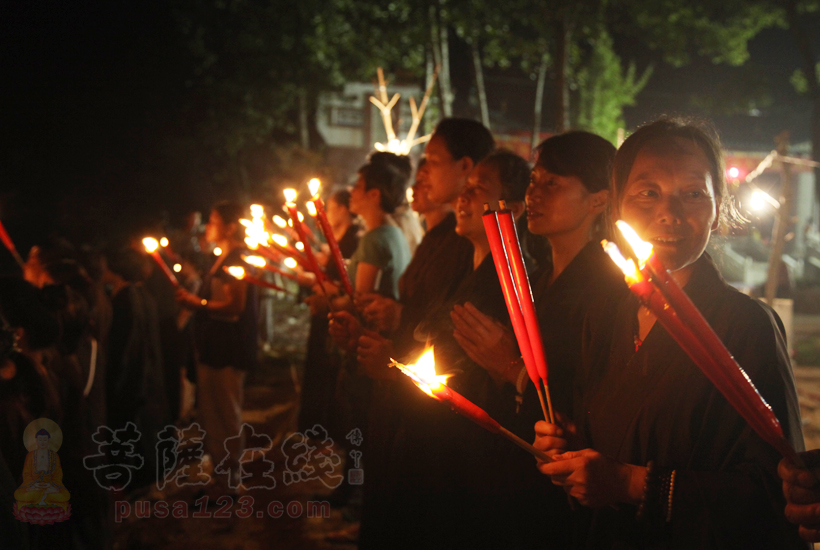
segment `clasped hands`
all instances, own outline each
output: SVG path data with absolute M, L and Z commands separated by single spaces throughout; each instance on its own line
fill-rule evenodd
M 553 484 L 563 487 L 566 492 L 584 505 L 593 508 L 599 508 L 623 503 L 638 504 L 641 498 L 646 475 L 646 468 L 619 462 L 592 449 L 568 451 L 575 434 L 575 426 L 559 415 L 559 425 L 542 421 L 536 422 L 534 447 L 551 457 L 552 462 L 537 461 L 537 466 L 540 472 L 550 477 Z
M 820 448 L 797 454 L 803 463 L 803 467 L 798 466 L 791 459 L 783 458 L 778 467 L 778 473 L 783 482 L 783 491 L 787 504 L 785 510 L 786 518 L 791 522 L 799 525 L 800 537 L 809 542 L 820 542 Z

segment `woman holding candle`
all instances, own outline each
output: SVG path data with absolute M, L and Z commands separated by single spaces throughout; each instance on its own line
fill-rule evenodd
M 387 223 L 387 215 L 393 213 L 398 205 L 404 200 L 405 191 L 411 170 L 409 157 L 379 151 L 371 155 L 366 164 L 359 169 L 359 176 L 350 196 L 350 211 L 363 219 L 366 230 L 350 260 L 349 271 L 356 293 L 375 292 L 398 299 L 398 281 L 410 261 L 410 251 L 402 231 L 394 225 Z
M 219 202 L 213 207 L 206 228 L 206 240 L 223 250 L 204 279 L 199 296 L 182 289 L 177 290 L 177 299 L 181 305 L 197 311 L 195 330 L 199 355 L 197 367 L 197 401 L 198 419 L 206 433 L 205 445 L 216 466 L 226 457 L 233 462 L 226 467 L 234 478 L 227 480 L 228 487 L 214 486 L 213 495 L 224 494 L 236 490 L 239 479 L 238 461 L 243 453 L 243 442 L 237 437 L 240 433 L 245 372 L 255 365 L 257 336 L 257 308 L 256 287 L 233 277 L 226 273 L 223 267 L 246 266 L 241 257 L 249 254 L 244 248 L 239 220 L 245 210 L 239 203 Z M 225 476 L 215 476 L 222 484 Z M 225 445 L 231 446 L 229 453 Z
M 536 424 L 536 447 L 556 454 L 554 462 L 539 464 L 539 469 L 583 504 L 594 509 L 594 519 L 580 530 L 581 547 L 596 548 L 805 548 L 783 514 L 784 503 L 777 477 L 778 452 L 760 438 L 649 312 L 631 295 L 618 302 L 614 315 L 592 311 L 587 326 L 588 342 L 574 415 L 577 437 L 567 441 L 561 428 L 543 423 Z M 726 285 L 705 250 L 711 233 L 730 210 L 718 140 L 701 126 L 674 119 L 663 119 L 637 130 L 620 148 L 614 162 L 612 185 L 614 218 L 624 220 L 654 246 L 655 253 L 703 314 L 774 411 L 794 448 L 802 450 L 799 411 L 781 323 L 771 309 Z M 601 326 L 614 326 L 611 337 Z M 583 450 L 560 453 L 570 447 Z
M 607 140 L 587 132 L 571 132 L 552 137 L 541 143 L 534 151 L 536 162 L 530 176 L 526 196 L 528 229 L 532 234 L 546 237 L 550 244 L 551 258 L 536 258 L 537 263 L 551 265 L 538 278 L 533 291 L 549 372 L 549 387 L 554 410 L 563 415 L 572 413 L 572 382 L 580 362 L 584 319 L 591 308 L 599 306 L 625 290 L 622 275 L 603 252 L 598 241 L 604 228 L 604 216 L 608 201 L 609 168 L 616 150 Z M 536 389 L 530 382 L 512 331 L 494 319 L 477 311 L 472 303 L 454 307 L 452 315 L 456 338 L 472 360 L 486 369 L 506 390 L 506 399 L 512 404 L 515 398 L 521 403 L 519 409 L 499 418 L 500 422 L 528 441 L 534 437 L 533 424 L 544 417 Z M 529 457 L 519 453 L 510 456 L 510 484 L 519 487 L 516 502 L 531 515 L 539 513 L 550 522 L 548 544 L 560 549 L 569 545 L 569 508 L 565 495 L 537 478 L 538 473 L 528 468 Z M 531 531 L 534 542 L 539 533 Z

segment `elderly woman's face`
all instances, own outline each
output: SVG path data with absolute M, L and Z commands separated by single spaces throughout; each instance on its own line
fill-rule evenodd
M 699 146 L 682 138 L 675 138 L 667 143 L 646 147 L 639 152 L 632 167 L 618 205 L 620 218 L 630 224 L 644 240 L 650 242 L 659 258 L 667 268 L 673 271 L 689 266 L 701 256 L 706 247 L 712 230 L 717 228 L 720 203 L 715 197 L 709 161 Z

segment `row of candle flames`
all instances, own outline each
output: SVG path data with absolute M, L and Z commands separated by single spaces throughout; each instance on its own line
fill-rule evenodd
M 769 406 L 696 308 L 653 253 L 652 245 L 642 240 L 628 224 L 619 220 L 616 225 L 631 249 L 632 257 L 626 258 L 614 242 L 601 241 L 605 251 L 623 272 L 630 289 L 657 318 L 662 325 L 756 431 L 784 455 L 794 459 L 794 450 L 784 437 L 781 427 Z M 295 189 L 285 189 L 284 193 L 289 220 L 275 214 L 270 220 L 280 229 L 290 231 L 295 242 L 292 247 L 285 236 L 276 232 L 267 220 L 262 205 L 250 206 L 251 219 L 240 220 L 246 231 L 245 245 L 261 254 L 242 257 L 252 267 L 265 269 L 295 280 L 296 275 L 269 264 L 277 261 L 293 271 L 298 265 L 313 272 L 319 282 L 326 278 L 312 253 L 311 242 L 318 243 L 295 204 L 298 194 Z M 549 460 L 547 456 L 502 427 L 485 412 L 446 385 L 447 375 L 437 375 L 433 350 L 429 348 L 412 364 L 405 365 L 391 360 L 390 366 L 398 368 L 420 389 L 437 400 L 446 402 L 452 409 L 492 432 L 502 435 L 542 460 Z M 524 270 L 525 286 L 517 279 L 512 259 L 519 241 L 511 243 L 502 229 L 501 237 L 506 249 L 491 247 L 513 326 L 531 300 L 531 290 Z M 344 290 L 352 295 L 352 289 L 338 245 L 327 221 L 319 195 L 320 181 L 312 178 L 308 185 L 311 197 L 305 204 L 308 212 L 322 230 L 341 275 Z M 178 282 L 158 252 L 161 247 L 173 258 L 167 238 L 146 237 L 143 241 L 145 248 L 176 287 Z M 533 341 L 533 330 L 522 323 L 516 334 L 520 349 L 529 348 L 543 359 L 543 349 Z M 238 279 L 277 290 L 284 290 L 266 281 L 251 276 L 240 266 L 226 266 L 224 270 Z M 540 376 L 536 367 L 527 362 L 527 370 L 541 397 L 539 377 L 544 384 L 549 401 L 545 361 Z M 492 245 L 494 229 L 505 210 L 501 202 L 502 211 L 494 212 L 485 207 L 496 219 L 495 224 L 485 218 L 485 225 Z M 552 410 L 547 410 L 542 399 L 545 417 L 552 422 Z M 182 268 L 177 262 L 172 269 L 178 273 Z M 507 274 L 513 276 L 504 285 Z M 222 252 L 215 248 L 214 253 L 219 256 Z

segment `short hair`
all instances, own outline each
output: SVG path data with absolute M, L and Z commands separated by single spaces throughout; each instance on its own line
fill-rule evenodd
M 540 166 L 550 172 L 562 176 L 570 176 L 578 178 L 590 194 L 609 189 L 610 179 L 610 171 L 616 151 L 615 147 L 607 140 L 590 132 L 580 131 L 573 131 L 553 136 L 540 143 L 534 150 L 535 160 L 535 165 Z
M 441 138 L 454 160 L 459 160 L 465 157 L 470 157 L 475 165 L 491 153 L 495 147 L 495 141 L 489 130 L 482 124 L 474 120 L 461 118 L 445 118 L 436 126 L 433 136 Z
M 350 206 L 350 190 L 346 188 L 343 188 L 338 190 L 331 194 L 330 198 L 339 205 L 349 210 Z
M 42 428 L 35 434 L 35 438 L 40 436 L 43 435 L 44 435 L 50 438 L 51 436 L 49 432 L 44 428 Z
M 510 150 L 504 149 L 498 149 L 482 160 L 481 164 L 489 167 L 496 171 L 502 186 L 501 199 L 509 201 L 524 201 L 526 192 L 529 182 L 531 169 L 529 163 L 524 159 Z
M 618 208 L 631 171 L 638 154 L 648 145 L 670 142 L 677 137 L 691 142 L 698 146 L 705 156 L 709 165 L 715 199 L 722 201 L 718 215 L 721 222 L 733 223 L 742 220 L 736 211 L 733 203 L 730 199 L 724 175 L 724 164 L 719 137 L 713 126 L 702 120 L 664 116 L 649 124 L 642 126 L 626 139 L 615 156 L 612 173 L 612 206 Z
M 409 157 L 386 152 L 376 152 L 369 156 L 367 163 L 358 170 L 364 181 L 366 190 L 376 189 L 380 190 L 381 200 L 380 206 L 385 213 L 393 213 L 397 207 L 405 201 L 405 192 L 412 170 L 412 165 Z

